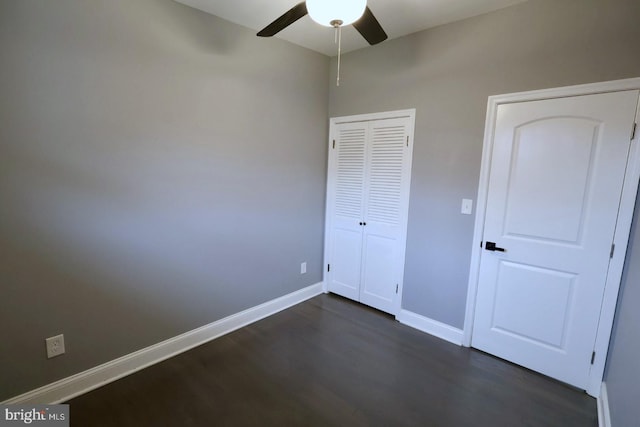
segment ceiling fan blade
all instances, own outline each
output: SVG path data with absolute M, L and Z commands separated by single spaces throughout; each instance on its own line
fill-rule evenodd
M 299 3 L 259 32 L 258 31 L 257 36 L 264 37 L 270 37 L 276 34 L 288 26 L 308 14 L 305 1 Z
M 356 29 L 367 41 L 371 45 L 377 44 L 387 39 L 388 37 L 378 21 L 370 10 L 368 6 L 367 6 L 363 15 L 359 20 L 353 23 L 353 25 Z

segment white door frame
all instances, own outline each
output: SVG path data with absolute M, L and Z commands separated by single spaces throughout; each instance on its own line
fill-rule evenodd
M 474 231 L 463 336 L 463 345 L 470 348 L 472 335 L 478 285 L 481 251 L 480 246 L 483 238 L 493 143 L 498 107 L 504 104 L 620 91 L 640 89 L 640 77 L 614 81 L 492 96 L 488 99 L 486 120 Z M 640 148 L 638 142 L 640 135 L 638 131 L 631 145 L 624 182 L 614 239 L 616 250 L 608 271 L 596 340 L 594 349 L 596 356 L 590 372 L 587 393 L 595 397 L 599 397 L 613 323 L 633 215 L 640 174 Z M 640 108 L 636 113 L 636 123 L 640 122 Z
M 410 192 L 411 175 L 414 139 L 415 133 L 415 126 L 416 108 L 408 109 L 355 115 L 336 117 L 330 118 L 330 127 L 328 145 L 327 161 L 329 166 L 329 159 L 332 154 L 332 145 L 336 135 L 333 134 L 336 125 L 345 123 L 356 122 L 365 122 L 379 120 L 399 118 L 409 118 L 410 123 L 408 128 L 410 149 L 408 156 L 408 167 L 407 172 L 409 176 L 407 183 L 407 191 Z M 323 292 L 328 293 L 328 277 L 327 265 L 330 255 L 330 231 L 332 226 L 329 200 L 332 200 L 333 194 L 333 188 L 327 175 L 327 190 L 325 202 L 325 227 L 323 277 Z M 403 209 L 406 213 L 401 223 L 404 233 L 401 244 L 401 248 L 400 259 L 406 260 L 406 238 L 408 223 L 408 206 L 409 200 L 406 200 L 407 206 Z M 398 295 L 394 303 L 393 314 L 396 315 L 400 312 L 402 302 L 404 275 L 404 265 L 399 278 Z

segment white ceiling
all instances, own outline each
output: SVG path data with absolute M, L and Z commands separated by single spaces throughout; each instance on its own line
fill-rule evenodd
M 368 0 L 368 5 L 388 35 L 392 39 L 429 28 L 478 15 L 506 7 L 527 0 Z M 294 6 L 300 0 L 175 0 L 256 31 L 260 30 Z M 336 56 L 333 29 L 320 26 L 306 16 L 279 33 L 277 37 L 330 56 Z M 367 43 L 351 25 L 343 29 L 342 48 L 345 52 L 367 47 Z

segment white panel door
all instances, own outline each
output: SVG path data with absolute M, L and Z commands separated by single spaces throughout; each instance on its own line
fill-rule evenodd
M 332 151 L 329 166 L 329 180 L 330 226 L 328 231 L 330 235 L 330 266 L 328 290 L 351 299 L 359 300 L 362 252 L 362 241 L 364 209 L 365 168 L 367 139 L 369 130 L 367 122 L 341 124 L 335 131 L 335 147 Z
M 495 131 L 484 230 L 484 237 L 472 345 L 480 349 L 583 389 L 587 386 L 592 357 L 630 144 L 630 138 L 639 95 L 638 91 L 619 92 L 499 105 Z M 498 250 L 490 250 L 492 242 Z
M 370 134 L 367 155 L 367 169 L 365 191 L 365 220 L 363 244 L 362 280 L 360 290 L 360 302 L 387 312 L 393 312 L 404 267 L 404 244 L 405 230 L 403 225 L 406 215 L 410 174 L 408 170 L 408 157 L 409 121 L 405 119 L 390 119 L 371 122 L 369 130 Z

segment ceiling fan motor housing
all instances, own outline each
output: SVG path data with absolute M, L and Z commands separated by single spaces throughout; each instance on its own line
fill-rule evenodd
M 307 0 L 306 4 L 309 15 L 314 21 L 324 26 L 333 27 L 351 24 L 359 19 L 363 14 L 367 5 L 367 0 Z

